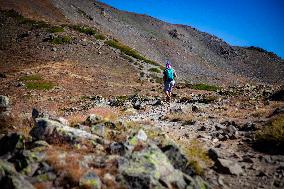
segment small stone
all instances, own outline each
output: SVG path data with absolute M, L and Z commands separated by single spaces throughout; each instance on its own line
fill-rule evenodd
M 193 105 L 192 108 L 192 112 L 198 112 L 198 110 L 199 110 L 197 106 Z
M 104 120 L 103 119 L 101 116 L 94 114 L 90 114 L 92 115 L 89 115 L 85 122 L 87 125 L 91 125 L 100 123 Z
M 56 52 L 58 50 L 56 49 L 58 48 L 54 47 L 50 50 Z
M 142 141 L 146 141 L 147 139 L 147 134 L 143 131 L 145 130 L 140 129 L 138 132 L 137 137 L 138 140 Z
M 110 153 L 113 154 L 120 154 L 120 155 L 124 154 L 126 150 L 124 145 L 122 143 L 114 142 L 112 144 L 111 142 L 109 149 L 110 149 Z
M 80 187 L 86 187 L 92 189 L 100 189 L 102 185 L 100 178 L 98 177 L 94 171 L 87 171 L 80 179 L 79 183 Z
M 0 95 L 0 110 L 3 109 L 7 109 L 9 106 L 9 98 L 6 96 Z

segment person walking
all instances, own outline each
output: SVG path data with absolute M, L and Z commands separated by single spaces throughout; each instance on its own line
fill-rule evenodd
M 166 61 L 166 67 L 163 73 L 164 89 L 164 91 L 166 95 L 166 100 L 169 101 L 171 100 L 172 92 L 173 88 L 175 84 L 175 80 L 176 76 L 175 70 L 172 67 L 169 61 Z

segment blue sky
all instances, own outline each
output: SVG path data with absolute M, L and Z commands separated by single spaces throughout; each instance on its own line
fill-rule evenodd
M 257 46 L 273 52 L 284 58 L 284 0 L 100 0 L 100 1 L 122 10 L 149 15 L 167 22 L 178 24 L 184 24 L 189 25 L 198 29 L 215 35 L 223 39 L 231 45 L 246 46 Z

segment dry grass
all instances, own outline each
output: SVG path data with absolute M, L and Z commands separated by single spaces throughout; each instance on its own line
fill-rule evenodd
M 80 154 L 68 153 L 63 153 L 55 149 L 48 151 L 48 156 L 47 161 L 56 171 L 57 172 L 66 172 L 65 178 L 71 183 L 75 184 L 73 185 L 78 185 L 80 177 L 88 170 L 84 170 L 80 165 L 80 161 L 82 157 Z M 62 155 L 65 154 L 65 157 Z
M 97 108 L 93 108 L 88 111 L 89 114 L 95 114 L 100 116 L 103 117 L 104 121 L 117 121 L 117 120 L 122 114 L 123 113 L 119 110 L 115 108 L 103 107 L 95 107 Z
M 185 154 L 189 161 L 189 164 L 194 170 L 198 175 L 203 175 L 204 171 L 204 168 L 212 165 L 212 162 L 209 157 L 207 152 L 204 148 L 203 144 L 201 143 L 197 140 L 193 140 L 189 142 L 176 141 L 181 145 L 181 146 Z
M 166 115 L 165 115 L 163 119 L 166 120 L 168 120 L 172 122 L 178 122 L 189 123 L 193 122 L 193 115 L 189 113 L 171 113 Z
M 10 131 L 15 131 L 19 132 L 25 136 L 29 136 L 29 133 L 31 129 L 33 126 L 33 121 L 29 118 L 24 117 L 21 115 L 16 116 L 12 114 L 8 116 L 7 116 L 4 118 L 0 118 L 0 133 L 6 133 Z
M 280 114 L 280 115 L 273 119 L 264 127 L 259 131 L 256 134 L 256 139 L 257 141 L 262 143 L 271 144 L 271 146 L 284 146 L 284 114 Z
M 75 115 L 73 115 L 67 118 L 68 122 L 69 122 L 71 127 L 73 127 L 77 125 L 78 124 L 82 123 L 86 120 L 86 116 L 81 115 L 77 114 Z
M 260 108 L 256 110 L 250 114 L 250 117 L 266 117 L 268 115 L 269 111 L 269 110 L 264 108 Z

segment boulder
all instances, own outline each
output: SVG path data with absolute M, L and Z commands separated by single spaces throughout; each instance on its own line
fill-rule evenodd
M 0 177 L 1 189 L 35 189 L 31 183 L 26 180 L 25 179 L 23 176 L 16 172 L 16 171 L 12 164 L 7 162 L 0 159 Z
M 186 157 L 176 145 L 171 144 L 163 147 L 161 149 L 168 158 L 171 163 L 174 167 L 175 169 L 179 169 L 180 170 L 186 174 L 190 175 L 194 175 L 195 174 L 193 169 L 189 166 L 189 162 L 187 158 Z
M 217 161 L 217 159 L 221 156 L 219 154 L 215 149 L 211 148 L 208 150 L 208 155 L 213 161 Z
M 7 153 L 14 153 L 24 148 L 24 138 L 23 136 L 16 133 L 12 133 L 7 135 L 6 135 L 0 139 L 0 156 L 5 155 Z
M 185 188 L 187 184 L 184 179 L 184 175 L 181 171 L 177 170 L 173 167 L 165 154 L 163 154 L 161 150 L 156 146 L 153 145 L 147 148 L 146 148 L 141 151 L 136 151 L 132 153 L 128 153 L 125 157 L 119 159 L 118 163 L 118 167 L 119 172 L 122 176 L 124 181 L 128 188 L 153 188 L 158 187 L 162 188 L 166 186 L 166 187 L 170 188 L 174 186 L 177 188 Z
M 240 165 L 235 162 L 234 162 L 230 160 L 219 158 L 218 158 L 215 163 L 216 166 L 218 171 L 222 173 L 236 175 L 241 175 L 243 174 L 243 170 Z
M 49 142 L 55 142 L 59 140 L 72 143 L 77 142 L 75 141 L 88 140 L 92 141 L 95 140 L 101 140 L 101 137 L 98 136 L 79 129 L 73 128 L 65 125 L 57 121 L 52 120 L 47 118 L 37 118 L 36 121 L 36 125 L 30 132 L 31 136 L 38 140 L 46 140 Z

